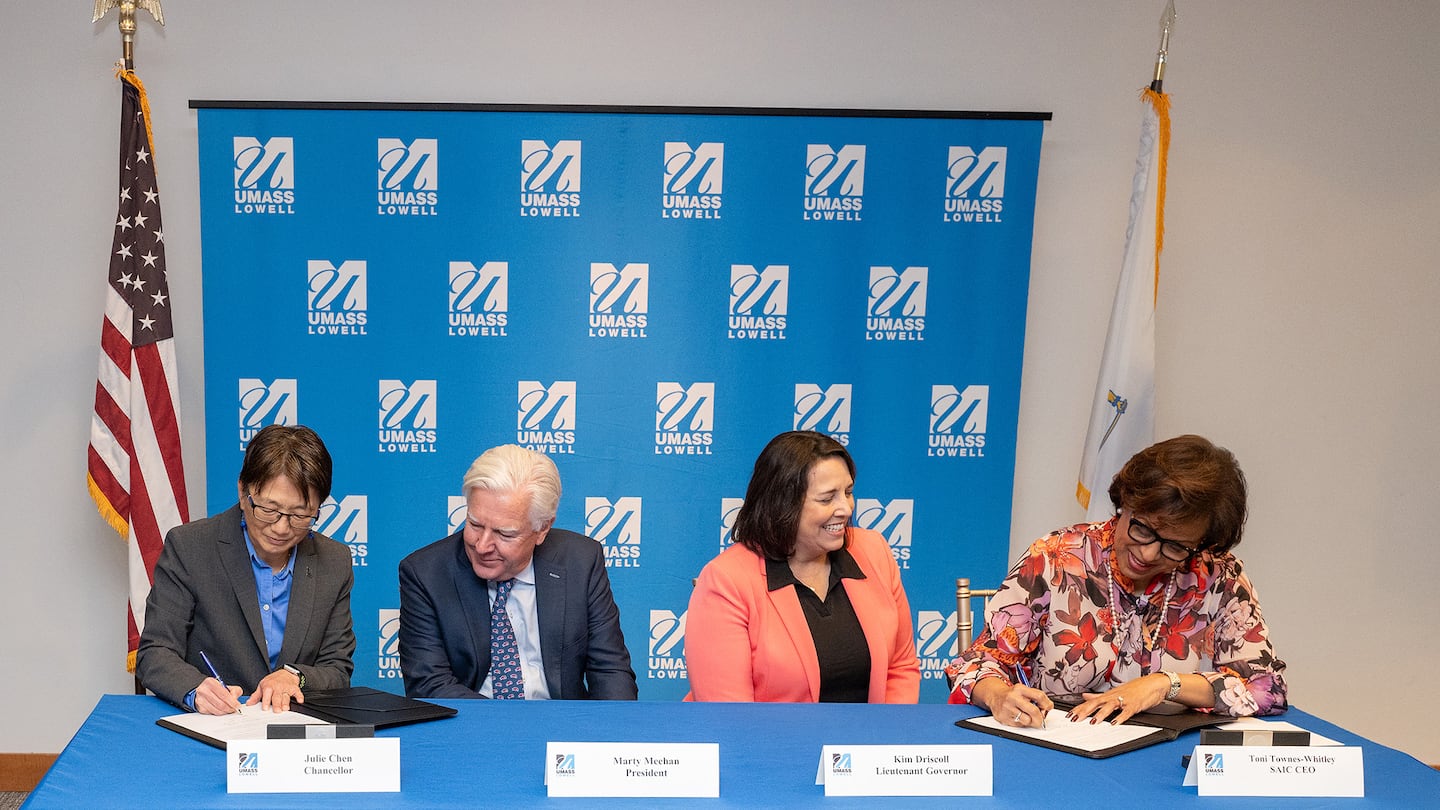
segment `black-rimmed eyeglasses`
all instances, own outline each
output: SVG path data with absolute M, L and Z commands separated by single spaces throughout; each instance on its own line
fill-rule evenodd
M 1131 540 L 1139 545 L 1146 546 L 1159 542 L 1161 555 L 1173 562 L 1186 562 L 1199 552 L 1199 549 L 1192 548 L 1176 541 L 1161 537 L 1152 527 L 1131 516 L 1129 520 L 1128 534 Z
M 267 525 L 275 523 L 282 518 L 286 519 L 291 527 L 297 529 L 310 529 L 317 517 L 316 515 L 296 514 L 288 513 L 269 507 L 256 504 L 252 494 L 247 492 L 246 496 L 256 520 Z

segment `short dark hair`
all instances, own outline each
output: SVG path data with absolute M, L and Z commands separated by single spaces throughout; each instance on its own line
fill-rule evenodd
M 315 431 L 305 426 L 288 426 L 273 424 L 263 428 L 253 436 L 247 446 L 238 481 L 247 489 L 258 487 L 281 476 L 295 484 L 307 498 L 313 494 L 317 497 L 316 508 L 329 497 L 332 484 L 332 459 L 323 442 Z
M 1115 477 L 1109 489 L 1109 496 L 1116 509 L 1161 517 L 1174 522 L 1187 522 L 1202 519 L 1207 521 L 1208 527 L 1198 549 L 1225 553 L 1240 543 L 1247 514 L 1247 489 L 1244 475 L 1233 453 L 1197 435 L 1182 435 L 1153 445 L 1134 455 Z
M 764 558 L 779 560 L 787 559 L 794 550 L 801 511 L 809 485 L 809 474 L 814 465 L 825 458 L 836 457 L 842 459 L 854 479 L 855 463 L 843 445 L 829 436 L 812 431 L 792 431 L 777 435 L 764 448 L 757 459 L 748 485 L 744 502 L 737 514 L 732 531 L 735 540 Z

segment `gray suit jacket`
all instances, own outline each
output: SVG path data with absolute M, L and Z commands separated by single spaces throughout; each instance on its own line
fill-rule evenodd
M 136 675 L 148 690 L 178 706 L 210 673 L 199 653 L 204 650 L 227 685 L 240 686 L 248 695 L 271 670 L 251 563 L 241 529 L 239 504 L 222 513 L 171 529 L 155 568 L 153 584 L 146 602 L 145 624 L 138 647 Z M 305 691 L 349 686 L 355 645 L 350 605 L 353 576 L 351 554 L 344 544 L 314 533 L 297 546 L 286 626 L 278 662 L 300 668 L 306 679 Z
M 534 550 L 536 598 L 542 659 L 549 693 L 553 699 L 585 699 L 636 700 L 637 686 L 605 567 L 601 544 L 587 536 L 554 528 Z M 476 576 L 462 546 L 461 531 L 409 554 L 399 565 L 400 605 L 399 651 L 407 695 L 423 698 L 476 698 L 490 667 L 490 616 L 488 582 Z

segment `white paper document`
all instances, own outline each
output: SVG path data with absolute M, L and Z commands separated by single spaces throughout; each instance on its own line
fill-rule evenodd
M 267 726 L 274 724 L 324 724 L 325 721 L 292 711 L 275 712 L 266 710 L 257 705 L 244 707 L 238 712 L 227 715 L 211 715 L 199 713 L 186 713 L 160 718 L 157 722 L 162 726 L 220 747 L 228 742 L 238 740 L 265 739 L 267 735 Z
M 989 715 L 973 718 L 967 722 L 1048 743 L 1090 752 L 1099 751 L 1127 743 L 1155 734 L 1165 734 L 1164 729 L 1132 725 L 1113 725 L 1103 721 L 1092 724 L 1086 720 L 1071 722 L 1065 710 L 1053 709 L 1047 713 L 1044 728 L 1020 728 L 1003 725 Z

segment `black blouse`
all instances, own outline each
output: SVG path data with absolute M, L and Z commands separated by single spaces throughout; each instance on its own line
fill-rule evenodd
M 797 580 L 786 561 L 766 559 L 766 572 L 769 592 L 794 585 L 816 649 L 820 676 L 819 702 L 867 703 L 871 663 L 867 641 L 841 579 L 866 579 L 849 550 L 842 549 L 829 553 L 830 573 L 826 594 L 823 599 Z

